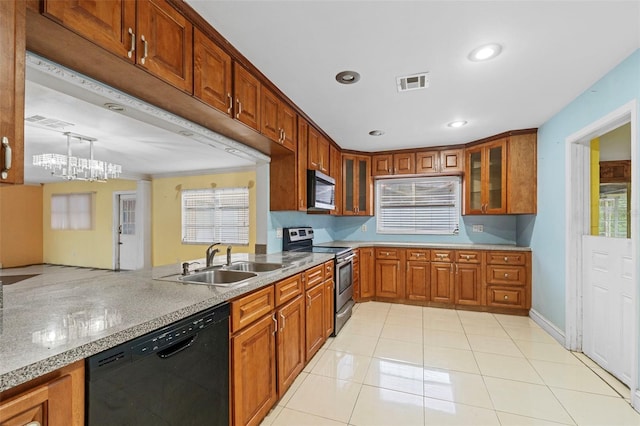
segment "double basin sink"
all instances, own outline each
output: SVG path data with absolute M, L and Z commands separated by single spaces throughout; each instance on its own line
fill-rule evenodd
M 187 275 L 181 276 L 177 280 L 187 283 L 195 283 L 222 286 L 228 286 L 236 284 L 257 276 L 258 273 L 271 272 L 283 268 L 283 264 L 271 263 L 264 263 L 258 262 L 245 261 L 233 263 L 228 266 L 218 266 L 210 267 Z

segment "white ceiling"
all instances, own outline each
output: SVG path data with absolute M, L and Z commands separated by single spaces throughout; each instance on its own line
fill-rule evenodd
M 640 1 L 289 1 L 185 0 L 306 113 L 343 148 L 370 151 L 463 143 L 513 129 L 538 127 L 560 110 L 640 46 Z M 432 83 L 428 89 L 402 93 L 396 91 L 396 77 L 427 71 Z M 469 52 L 480 45 L 493 42 L 503 45 L 502 54 L 491 61 L 479 63 L 467 60 Z M 342 70 L 355 70 L 362 75 L 360 82 L 351 86 L 339 85 L 333 77 Z M 467 126 L 457 129 L 447 128 L 447 123 L 459 119 L 469 121 Z M 387 133 L 380 137 L 369 136 L 368 131 L 379 128 Z

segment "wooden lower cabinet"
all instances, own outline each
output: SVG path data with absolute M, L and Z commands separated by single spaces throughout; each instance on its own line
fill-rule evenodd
M 358 285 L 359 283 L 358 300 L 367 300 L 373 298 L 375 295 L 375 267 L 374 248 L 370 247 L 359 249 L 359 258 L 360 268 Z
M 23 385 L 17 387 L 0 394 L 0 426 L 30 425 L 69 426 L 80 426 L 84 424 L 84 359 L 75 363 Z
M 318 285 L 306 291 L 306 359 L 310 360 L 313 356 L 321 347 L 325 340 L 325 334 L 324 319 L 325 311 L 324 307 L 325 301 L 325 290 L 323 285 Z
M 481 265 L 475 264 L 456 264 L 455 289 L 455 304 L 459 305 L 478 306 L 482 304 L 481 289 Z
M 429 262 L 423 261 L 407 261 L 407 267 L 405 283 L 406 285 L 406 299 L 413 301 L 426 301 L 430 300 L 430 289 L 431 275 Z
M 301 295 L 277 310 L 276 318 L 278 323 L 277 340 L 277 354 L 278 396 L 281 398 L 304 367 L 306 358 L 305 349 L 305 306 L 304 297 Z
M 242 330 L 231 339 L 233 390 L 233 425 L 258 425 L 277 401 L 276 356 L 276 342 L 274 338 L 276 323 L 273 316 L 268 315 Z
M 335 301 L 335 287 L 333 279 L 325 281 L 323 285 L 324 291 L 324 341 L 333 334 L 334 329 L 335 307 L 334 309 Z
M 405 295 L 405 250 L 396 248 L 379 248 L 375 250 L 375 287 L 376 297 L 388 299 L 403 299 Z
M 454 302 L 454 280 L 455 276 L 452 263 L 431 262 L 431 301 L 436 303 L 453 304 Z

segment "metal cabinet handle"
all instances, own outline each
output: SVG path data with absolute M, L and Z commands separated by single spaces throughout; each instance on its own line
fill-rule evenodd
M 38 421 L 32 421 L 28 423 L 23 426 L 41 426 L 41 423 Z
M 450 272 L 453 273 L 453 264 L 450 264 Z
M 470 260 L 470 256 L 468 255 L 466 255 L 466 260 Z
M 242 111 L 242 105 L 240 100 L 238 99 L 236 99 L 237 104 L 238 106 L 238 110 L 236 114 L 236 118 L 239 118 Z
M 281 332 L 282 331 L 284 331 L 285 325 L 285 317 L 281 312 L 280 316 L 282 320 Z
M 505 278 L 509 278 L 509 274 L 507 273 L 505 273 L 504 276 Z
M 505 263 L 508 262 L 508 257 L 504 257 L 504 261 Z
M 2 138 L 2 146 L 4 149 L 4 156 L 2 170 L 0 176 L 3 180 L 8 178 L 8 172 L 12 166 L 12 150 L 9 144 L 9 140 L 6 136 Z
M 135 34 L 132 29 L 133 28 L 128 28 L 128 34 L 130 35 L 131 41 L 130 50 L 128 50 L 127 55 L 131 59 L 135 50 Z
M 457 262 L 455 265 L 455 273 L 458 274 L 458 269 L 459 271 L 458 267 L 459 269 Z
M 273 321 L 275 326 L 274 330 L 272 334 L 275 335 L 278 329 L 278 323 L 275 315 L 275 313 L 273 317 L 272 315 L 272 319 Z
M 143 34 L 142 36 L 141 34 L 141 40 L 143 43 L 143 55 L 140 60 L 141 65 L 142 64 L 145 64 L 146 59 L 148 56 L 148 42 Z
M 504 300 L 508 300 L 508 296 L 506 294 L 504 297 Z
M 311 295 L 309 294 L 307 294 L 308 302 L 308 308 L 310 308 L 312 303 Z
M 231 114 L 232 109 L 233 105 L 233 98 L 231 94 L 229 93 L 227 94 L 229 101 L 229 106 L 226 113 Z

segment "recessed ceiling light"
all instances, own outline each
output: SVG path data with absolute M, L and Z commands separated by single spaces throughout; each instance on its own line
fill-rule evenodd
M 353 84 L 359 81 L 360 77 L 360 74 L 354 71 L 343 71 L 339 73 L 338 73 L 335 78 L 339 83 L 344 84 Z
M 447 126 L 453 128 L 457 128 L 465 126 L 468 122 L 463 120 L 456 120 L 458 121 L 453 121 L 447 124 Z
M 484 45 L 475 49 L 468 55 L 468 59 L 475 62 L 484 61 L 494 58 L 501 53 L 502 48 L 499 44 L 493 43 L 491 44 Z
M 374 136 L 381 136 L 385 134 L 385 132 L 381 130 L 373 130 L 369 132 L 369 135 Z
M 121 112 L 125 111 L 125 107 L 119 104 L 113 103 L 105 103 L 104 106 L 105 107 L 110 110 L 113 111 L 117 112 Z

